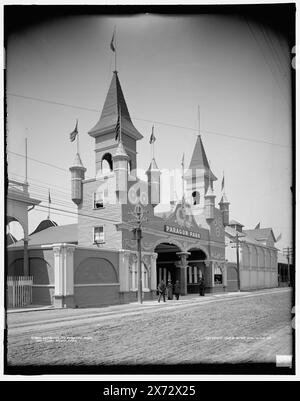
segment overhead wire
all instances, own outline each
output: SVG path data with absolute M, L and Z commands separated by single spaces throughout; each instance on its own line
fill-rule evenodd
M 87 111 L 95 112 L 99 113 L 101 110 L 72 105 L 65 103 L 57 102 L 44 99 L 38 98 L 22 95 L 11 93 L 7 93 L 7 95 L 36 101 L 41 102 L 52 104 L 59 105 L 67 107 L 79 109 Z M 260 143 L 268 144 L 273 146 L 290 147 L 287 145 L 281 144 L 250 138 L 245 137 L 241 137 L 229 134 L 217 132 L 218 131 L 208 130 L 202 129 L 202 132 L 214 135 L 222 136 L 234 139 L 253 142 Z M 152 124 L 158 124 L 171 127 L 176 128 L 187 130 L 195 132 L 199 132 L 197 128 L 187 127 L 155 120 L 144 119 L 132 116 L 130 117 L 134 120 L 148 122 Z

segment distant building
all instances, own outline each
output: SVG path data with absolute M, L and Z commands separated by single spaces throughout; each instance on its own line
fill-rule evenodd
M 228 291 L 232 291 L 236 290 L 238 286 L 237 279 L 237 268 L 236 239 L 238 235 L 239 241 L 239 258 L 240 280 L 240 290 L 252 290 L 262 288 L 276 287 L 278 283 L 277 258 L 277 249 L 274 245 L 275 239 L 272 228 L 265 228 L 249 230 L 243 229 L 243 225 L 237 221 L 231 220 L 225 230 L 226 251 L 227 267 L 228 271 L 227 286 Z

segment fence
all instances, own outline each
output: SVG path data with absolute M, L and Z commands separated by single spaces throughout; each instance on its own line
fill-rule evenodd
M 11 276 L 7 278 L 7 295 L 6 293 L 7 299 L 7 308 L 23 307 L 32 303 L 32 292 L 33 276 Z

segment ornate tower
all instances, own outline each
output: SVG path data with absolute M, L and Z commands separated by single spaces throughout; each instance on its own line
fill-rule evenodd
M 147 171 L 146 171 L 148 182 L 148 196 L 149 202 L 153 207 L 157 206 L 160 202 L 160 177 L 161 173 L 158 167 L 154 158 L 153 158 Z
M 79 205 L 82 201 L 82 181 L 84 180 L 85 176 L 86 168 L 83 166 L 79 153 L 77 153 L 74 160 L 73 164 L 69 169 L 71 172 L 71 192 L 72 200 L 75 204 Z
M 205 195 L 208 195 L 212 201 L 213 181 L 217 180 L 210 168 L 204 148 L 201 137 L 202 136 L 198 135 L 189 167 L 189 169 L 184 178 L 186 182 L 186 190 L 188 198 L 191 199 L 191 202 L 194 213 L 202 213 L 204 210 L 206 204 L 205 199 Z M 208 191 L 210 186 L 210 192 Z
M 229 224 L 229 206 L 230 204 L 226 197 L 225 192 L 224 192 L 221 199 L 219 203 L 219 205 L 222 215 L 223 225 L 226 226 Z
M 112 172 L 114 170 L 113 159 L 117 151 L 118 143 L 115 139 L 116 132 L 115 129 L 118 119 L 118 115 L 121 115 L 120 123 L 122 128 L 122 141 L 125 152 L 127 153 L 129 166 L 130 170 L 136 170 L 136 142 L 143 138 L 143 137 L 134 126 L 130 116 L 119 80 L 117 71 L 114 71 L 111 83 L 104 104 L 100 118 L 96 125 L 89 131 L 89 135 L 95 138 L 96 170 L 96 176 L 99 176 L 102 172 L 104 160 Z

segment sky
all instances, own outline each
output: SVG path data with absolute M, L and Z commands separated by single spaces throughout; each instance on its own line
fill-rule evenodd
M 150 13 L 130 16 L 108 15 L 81 15 L 58 18 L 19 29 L 8 37 L 6 53 L 7 67 L 6 85 L 7 97 L 7 145 L 8 177 L 24 181 L 25 167 L 24 154 L 26 136 L 28 143 L 28 172 L 29 190 L 32 196 L 43 200 L 42 206 L 47 206 L 48 192 L 50 187 L 52 206 L 77 212 L 70 195 L 71 184 L 69 169 L 76 154 L 76 143 L 70 143 L 69 136 L 79 118 L 80 153 L 88 178 L 95 175 L 94 139 L 86 133 L 98 122 L 114 69 L 114 55 L 109 46 L 115 25 L 117 34 L 117 71 L 133 123 L 144 137 L 137 145 L 139 169 L 146 170 L 150 162 L 151 152 L 149 141 L 152 125 L 155 125 L 155 159 L 160 169 L 179 169 L 184 151 L 186 163 L 189 163 L 198 133 L 198 105 L 200 109 L 200 133 L 213 172 L 218 179 L 215 183 L 216 204 L 220 200 L 222 179 L 224 170 L 226 194 L 230 204 L 230 219 L 238 220 L 248 229 L 254 228 L 260 221 L 260 227 L 272 227 L 276 237 L 281 233 L 283 238 L 276 244 L 279 249 L 292 245 L 292 198 L 290 188 L 292 184 L 291 79 L 291 51 L 284 36 L 278 30 L 242 15 L 194 14 L 161 15 Z M 29 213 L 29 232 L 33 231 L 41 220 L 47 218 L 47 208 L 39 206 Z M 76 222 L 76 214 L 51 210 L 51 218 L 60 225 Z M 20 229 L 11 225 L 11 232 L 21 239 Z

